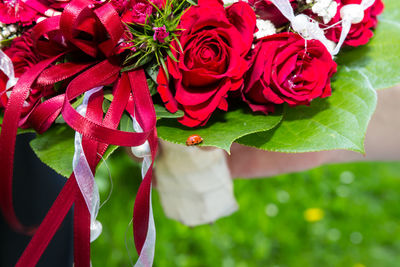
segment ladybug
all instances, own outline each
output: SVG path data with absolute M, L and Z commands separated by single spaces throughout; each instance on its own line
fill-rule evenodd
M 203 138 L 200 136 L 195 134 L 190 136 L 189 136 L 186 141 L 186 145 L 189 146 L 191 146 L 199 144 L 203 142 Z

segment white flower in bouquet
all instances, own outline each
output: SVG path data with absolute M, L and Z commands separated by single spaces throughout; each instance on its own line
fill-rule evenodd
M 313 4 L 312 8 L 311 9 L 313 13 L 314 13 L 323 19 L 324 23 L 327 23 L 336 15 L 338 6 L 337 2 L 334 0 L 306 0 L 307 5 L 308 4 Z
M 276 33 L 276 29 L 272 22 L 268 20 L 257 19 L 256 22 L 256 23 L 258 30 L 254 35 L 256 39 L 259 39 Z

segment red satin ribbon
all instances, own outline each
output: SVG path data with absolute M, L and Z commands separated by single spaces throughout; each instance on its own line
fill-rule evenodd
M 12 193 L 12 187 L 13 165 L 15 141 L 18 127 L 18 123 L 21 116 L 23 105 L 31 87 L 39 73 L 43 71 L 46 67 L 59 57 L 52 57 L 41 62 L 31 68 L 21 76 L 11 93 L 5 110 L 0 137 L 0 169 L 2 170 L 0 182 L 0 208 L 6 220 L 16 231 L 31 234 L 34 232 L 34 227 L 28 227 L 23 225 L 16 216 L 13 206 Z
M 148 141 L 150 145 L 153 161 L 157 151 L 156 117 L 143 68 L 120 74 L 121 68 L 118 58 L 113 52 L 124 32 L 123 26 L 117 13 L 110 4 L 92 6 L 93 2 L 88 0 L 74 0 L 65 9 L 61 16 L 49 18 L 37 24 L 33 29 L 33 37 L 34 45 L 38 52 L 47 58 L 34 66 L 22 75 L 12 91 L 5 111 L 0 140 L 0 167 L 3 171 L 0 181 L 0 207 L 8 223 L 17 231 L 32 234 L 35 229 L 23 225 L 15 214 L 12 202 L 12 171 L 15 140 L 23 103 L 32 85 L 45 86 L 61 81 L 67 81 L 75 76 L 66 88 L 65 93 L 51 98 L 38 105 L 28 118 L 29 124 L 40 133 L 46 131 L 61 112 L 66 123 L 83 136 L 83 147 L 93 174 L 101 157 L 105 152 L 109 144 L 124 146 L 136 146 Z M 82 195 L 72 174 L 19 260 L 17 266 L 35 266 L 70 208 L 75 202 L 74 225 L 74 250 L 75 266 L 90 266 L 90 216 Z M 152 173 L 151 168 L 144 178 L 137 195 L 134 208 L 134 233 L 136 248 L 140 255 L 147 234 Z M 102 104 L 103 100 L 102 92 L 93 95 L 89 100 L 86 117 L 81 116 L 71 105 L 71 101 L 94 87 L 114 84 L 113 92 L 114 98 L 103 120 Z M 143 133 L 122 132 L 116 129 L 125 110 L 137 119 L 143 129 Z M 67 54 L 76 55 L 82 52 L 92 57 L 94 61 L 85 63 L 73 61 L 52 66 L 52 63 Z M 80 39 L 78 32 L 84 32 L 92 36 L 91 41 Z

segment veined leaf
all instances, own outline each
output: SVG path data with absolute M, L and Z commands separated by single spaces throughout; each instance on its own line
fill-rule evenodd
M 252 113 L 248 108 L 240 108 L 227 112 L 215 112 L 210 120 L 205 127 L 193 128 L 185 127 L 175 120 L 170 120 L 162 119 L 157 122 L 157 129 L 159 137 L 167 141 L 180 144 L 185 144 L 187 138 L 193 134 L 199 134 L 204 140 L 200 146 L 214 146 L 224 149 L 229 153 L 231 144 L 238 138 L 249 134 L 261 131 L 265 131 L 273 128 L 281 121 L 282 117 L 281 112 L 277 112 L 271 115 L 257 114 Z
M 72 172 L 72 163 L 74 152 L 74 143 L 75 131 L 65 124 L 57 124 L 41 135 L 38 134 L 36 138 L 30 142 L 32 148 L 41 161 L 53 169 L 58 173 L 68 178 Z M 106 159 L 119 147 L 115 146 L 109 146 L 109 147 L 102 158 Z M 98 168 L 103 163 L 102 159 L 99 163 Z
M 303 152 L 327 150 L 342 149 L 346 149 L 364 153 L 364 148 L 363 143 L 367 127 L 376 105 L 376 92 L 367 78 L 355 70 L 341 69 L 333 83 L 334 91 L 331 97 L 323 99 L 317 99 L 312 102 L 310 106 L 300 106 L 293 108 L 285 107 L 284 118 L 280 124 L 274 129 L 270 131 L 253 134 L 239 139 L 238 143 L 271 151 L 288 152 Z

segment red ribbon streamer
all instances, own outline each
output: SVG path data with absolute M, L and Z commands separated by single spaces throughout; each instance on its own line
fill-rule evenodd
M 22 75 L 12 91 L 5 111 L 0 140 L 0 167 L 3 171 L 0 181 L 0 207 L 8 223 L 17 231 L 32 234 L 36 228 L 24 226 L 18 219 L 13 208 L 12 191 L 12 177 L 15 140 L 23 103 L 33 83 L 43 86 L 70 79 L 75 76 L 68 85 L 64 94 L 53 97 L 38 105 L 28 118 L 28 123 L 40 133 L 46 131 L 61 112 L 66 123 L 83 136 L 83 149 L 93 172 L 109 144 L 121 146 L 139 146 L 147 140 L 150 145 L 153 161 L 156 155 L 157 148 L 156 119 L 154 108 L 143 68 L 120 74 L 121 68 L 118 57 L 113 53 L 125 30 L 119 16 L 111 4 L 98 5 L 92 9 L 93 2 L 88 0 L 74 0 L 64 10 L 61 16 L 49 18 L 37 24 L 33 29 L 33 37 L 34 45 L 38 52 L 47 58 L 34 66 Z M 75 203 L 74 226 L 74 248 L 75 266 L 90 266 L 90 215 L 73 174 L 72 174 L 23 253 L 16 266 L 35 266 L 72 205 Z M 139 254 L 146 239 L 149 211 L 149 196 L 151 188 L 152 173 L 150 169 L 144 178 L 138 192 L 134 207 L 134 234 L 136 248 Z M 71 101 L 92 88 L 114 84 L 113 92 L 114 98 L 103 120 L 102 107 L 103 97 L 102 93 L 93 95 L 89 100 L 86 117 L 81 116 L 71 105 Z M 135 133 L 116 130 L 124 110 L 136 117 L 143 129 L 143 133 Z M 92 57 L 94 61 L 85 63 L 73 61 L 56 65 L 51 65 L 66 54 L 83 53 Z M 93 36 L 90 41 L 79 38 L 79 31 Z

